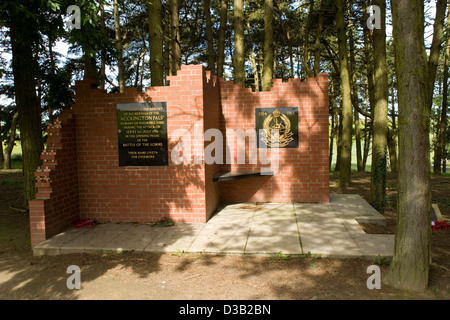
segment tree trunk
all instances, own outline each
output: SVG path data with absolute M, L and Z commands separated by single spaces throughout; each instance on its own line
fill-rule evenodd
M 115 37 L 117 53 L 118 69 L 119 92 L 123 94 L 125 87 L 125 78 L 124 74 L 125 72 L 125 68 L 123 58 L 123 51 L 122 38 L 120 26 L 120 20 L 119 7 L 118 0 L 114 0 L 113 4 L 114 12 Z
M 25 198 L 27 202 L 35 198 L 36 191 L 34 174 L 36 170 L 41 163 L 40 157 L 43 147 L 39 102 L 36 95 L 36 87 L 35 76 L 37 73 L 36 66 L 37 62 L 33 59 L 33 51 L 32 42 L 39 38 L 36 28 L 36 23 L 33 19 L 20 16 L 13 16 L 10 27 L 10 34 L 12 50 L 12 60 L 14 80 L 15 96 L 17 108 L 19 115 L 19 122 L 21 137 L 21 141 L 23 160 L 24 190 Z
M 251 48 L 250 57 L 250 58 L 252 65 L 253 72 L 254 78 L 254 84 L 255 90 L 256 92 L 260 91 L 259 80 L 259 75 L 256 60 L 253 48 Z M 249 23 L 248 26 L 249 28 Z
M 172 30 L 171 35 L 171 40 L 172 62 L 172 74 L 176 74 L 176 73 L 181 67 L 181 47 L 179 27 L 179 0 L 170 0 L 171 22 L 171 26 Z
M 273 0 L 265 0 L 264 3 L 264 64 L 262 74 L 262 91 L 270 91 L 272 85 L 271 81 L 273 76 L 273 71 L 272 67 L 274 62 L 274 57 L 273 34 Z
M 365 61 L 367 72 L 368 93 L 369 99 L 369 113 L 373 112 L 374 107 L 375 103 L 374 90 L 374 86 L 373 65 L 372 56 L 373 48 L 371 38 L 371 31 L 366 27 L 363 28 L 364 47 L 364 51 Z M 363 0 L 363 4 L 362 8 L 363 12 L 362 17 L 362 25 L 365 26 L 366 22 L 369 17 L 367 12 L 367 8 L 366 1 L 368 0 Z
M 368 118 L 366 116 L 365 121 L 365 125 L 364 142 L 363 153 L 362 164 L 363 170 L 365 173 L 367 161 L 371 144 L 372 132 L 372 131 L 369 126 L 368 122 Z
M 243 0 L 234 0 L 234 79 L 234 83 L 245 85 L 245 68 L 244 45 L 244 19 Z
M 215 55 L 214 51 L 213 34 L 211 18 L 210 5 L 210 0 L 204 0 L 204 8 L 206 24 L 206 35 L 208 46 L 208 65 L 210 72 L 211 70 L 211 75 L 215 75 Z
M 374 0 L 373 4 L 379 6 L 381 15 L 380 20 L 380 29 L 375 28 L 373 33 L 374 41 L 374 58 L 375 80 L 375 101 L 374 110 L 372 110 L 373 126 L 372 151 L 371 184 L 370 202 L 372 206 L 380 212 L 384 212 L 386 199 L 386 181 L 387 159 L 387 132 L 388 124 L 387 120 L 388 102 L 388 74 L 386 58 L 386 33 L 385 29 L 386 11 L 386 4 L 385 0 Z
M 52 36 L 48 36 L 49 50 L 49 56 L 51 72 L 52 76 L 56 75 L 56 70 L 54 58 L 53 47 L 53 41 Z M 49 100 L 47 108 L 49 120 L 49 121 L 52 125 L 54 121 L 53 108 L 52 104 L 54 103 L 54 98 Z M 53 90 L 52 85 L 50 85 L 50 95 L 54 95 L 53 94 L 54 88 Z M 38 101 L 41 101 L 40 97 Z
M 6 147 L 4 151 L 4 161 L 3 168 L 6 169 L 11 169 L 11 157 L 12 151 L 15 145 L 16 133 L 16 129 L 19 117 L 19 116 L 18 112 L 15 112 L 11 124 L 10 132 L 10 136 Z
M 320 0 L 320 7 L 318 23 L 315 42 L 315 47 L 314 68 L 314 76 L 318 76 L 316 75 L 320 73 L 320 60 L 321 60 L 320 56 L 321 52 L 320 48 L 321 42 L 322 33 L 324 16 L 324 0 Z
M 161 0 L 154 0 L 149 3 L 149 22 L 150 44 L 150 60 L 151 82 L 151 86 L 164 86 L 163 46 L 163 35 L 161 13 Z
M 227 20 L 228 0 L 221 0 L 220 5 L 220 22 L 219 31 L 218 46 L 217 69 L 217 73 L 218 77 L 223 77 L 224 75 L 225 48 L 225 35 Z
M 397 149 L 396 140 L 393 131 L 388 128 L 388 140 L 387 138 L 389 152 L 390 164 L 391 168 L 391 172 L 396 173 L 398 172 L 397 163 Z
M 398 172 L 398 161 L 397 144 L 396 133 L 397 129 L 396 126 L 395 103 L 394 88 L 394 84 L 391 89 L 392 103 L 391 115 L 392 123 L 392 130 L 388 130 L 388 139 L 389 153 L 391 168 L 391 172 L 396 173 Z
M 353 31 L 353 25 L 351 21 L 349 21 L 349 34 L 350 56 L 349 62 L 350 64 L 351 81 L 352 93 L 352 104 L 358 104 L 357 76 L 355 58 L 355 49 Z M 363 172 L 362 163 L 361 140 L 360 131 L 360 126 L 359 113 L 355 108 L 354 112 L 355 134 L 356 153 L 357 167 L 357 172 Z M 352 3 L 350 2 L 348 6 L 348 16 L 351 17 L 351 7 Z
M 310 0 L 310 4 L 309 9 L 308 16 L 305 28 L 303 34 L 303 68 L 305 72 L 307 77 L 313 77 L 314 75 L 309 66 L 310 59 L 309 46 L 309 40 L 310 30 L 312 19 L 312 14 L 314 10 L 314 0 Z
M 339 54 L 341 86 L 342 123 L 342 131 L 341 135 L 342 145 L 341 156 L 339 168 L 339 186 L 343 188 L 350 186 L 351 176 L 351 161 L 352 139 L 352 120 L 353 116 L 352 109 L 351 89 L 349 69 L 347 53 L 347 46 L 344 13 L 344 0 L 335 0 L 336 12 L 336 21 L 338 37 Z
M 101 58 L 100 67 L 100 82 L 101 90 L 105 90 L 106 76 L 106 51 L 107 50 L 103 49 L 101 51 L 101 55 L 100 60 Z M 104 6 L 103 2 L 99 2 L 100 18 L 101 32 L 106 35 L 105 16 Z
M 435 20 L 433 28 L 433 36 L 428 63 L 428 99 L 427 103 L 429 108 L 431 109 L 432 105 L 434 88 L 436 73 L 439 61 L 439 57 L 441 49 L 441 45 L 443 41 L 445 14 L 448 0 L 436 0 L 436 7 Z
M 450 50 L 450 42 L 447 38 L 445 49 L 444 63 L 443 70 L 443 84 L 442 99 L 441 118 L 438 125 L 436 137 L 436 145 L 434 159 L 433 170 L 435 174 L 441 174 L 442 159 L 445 153 L 446 139 L 447 115 L 448 84 L 448 73 Z M 450 31 L 450 14 L 447 19 L 448 23 L 447 26 L 447 30 Z
M 430 153 L 429 132 L 430 110 L 427 105 L 428 93 L 428 66 L 424 42 L 424 2 L 420 0 L 391 1 L 392 8 L 396 69 L 396 76 L 398 84 L 399 140 L 398 206 L 397 204 L 398 218 L 393 259 L 388 272 L 383 279 L 386 284 L 399 289 L 415 291 L 421 291 L 427 288 L 430 262 L 431 223 L 430 164 Z

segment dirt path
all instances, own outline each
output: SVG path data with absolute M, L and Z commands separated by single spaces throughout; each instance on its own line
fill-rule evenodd
M 8 209 L 20 196 L 20 172 L 0 176 L 0 299 L 184 299 L 207 300 L 225 299 L 266 299 L 270 300 L 313 299 L 450 299 L 449 231 L 434 231 L 432 248 L 433 260 L 430 273 L 430 288 L 426 293 L 413 295 L 382 286 L 380 290 L 368 290 L 366 283 L 368 278 L 367 267 L 376 263 L 381 265 L 381 277 L 388 270 L 388 261 L 375 261 L 359 259 L 328 259 L 317 257 L 291 257 L 282 255 L 275 257 L 252 257 L 191 254 L 178 253 L 158 254 L 128 252 L 120 254 L 91 255 L 87 254 L 74 254 L 58 256 L 32 257 L 30 252 L 27 214 Z M 81 290 L 68 290 L 66 282 L 71 275 L 66 272 L 69 265 L 76 265 L 80 267 Z M 443 201 L 449 203 L 450 177 L 433 182 Z M 395 209 L 387 212 L 390 220 L 387 228 L 370 229 L 368 225 L 366 232 L 379 232 L 390 233 L 395 227 Z M 356 176 L 354 186 L 363 197 L 370 180 L 366 176 Z M 449 217 L 447 205 L 442 212 Z

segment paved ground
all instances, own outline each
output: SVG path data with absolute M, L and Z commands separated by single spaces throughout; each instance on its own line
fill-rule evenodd
M 359 195 L 332 194 L 330 204 L 270 203 L 245 203 L 222 206 L 206 224 L 178 223 L 170 227 L 156 227 L 145 224 L 123 223 L 114 223 L 100 224 L 91 228 L 72 228 L 47 240 L 34 248 L 34 255 L 50 255 L 79 252 L 95 253 L 108 251 L 117 252 L 128 250 L 152 252 L 197 252 L 223 254 L 240 254 L 271 255 L 278 253 L 297 255 L 310 253 L 314 255 L 319 253 L 324 257 L 361 257 L 372 258 L 380 256 L 392 258 L 393 252 L 394 236 L 385 234 L 366 234 L 357 221 L 369 223 L 385 224 L 384 218 L 364 200 Z

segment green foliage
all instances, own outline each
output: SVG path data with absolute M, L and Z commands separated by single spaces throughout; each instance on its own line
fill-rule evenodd
M 275 256 L 271 256 L 270 259 L 273 260 L 288 260 L 290 259 L 290 255 L 288 254 L 284 254 L 280 251 L 281 252 L 277 252 Z

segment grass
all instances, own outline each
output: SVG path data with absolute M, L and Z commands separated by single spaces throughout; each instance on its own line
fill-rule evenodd
M 11 165 L 12 169 L 21 169 L 22 167 L 23 162 L 22 155 L 22 150 L 20 141 L 16 141 L 16 142 L 11 155 Z M 5 147 L 5 141 L 3 145 L 3 151 Z M 0 166 L 1 169 L 4 169 L 2 168 L 4 167 Z

